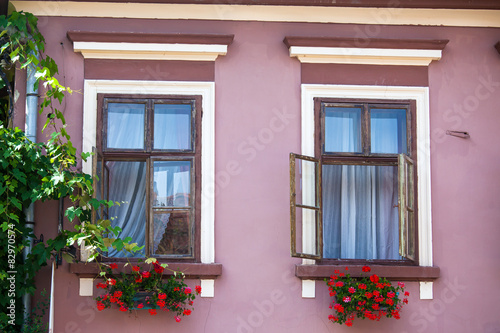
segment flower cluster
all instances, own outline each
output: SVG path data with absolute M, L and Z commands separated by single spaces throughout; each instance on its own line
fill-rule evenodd
M 191 315 L 193 303 L 197 295 L 201 294 L 201 286 L 196 286 L 194 291 L 184 283 L 183 274 L 176 272 L 166 280 L 162 279 L 166 264 L 159 264 L 153 258 L 152 262 L 153 270 L 143 270 L 138 266 L 132 266 L 131 272 L 127 274 L 123 272 L 119 273 L 114 273 L 118 266 L 117 264 L 111 264 L 106 268 L 106 272 L 102 274 L 105 280 L 104 282 L 97 283 L 97 289 L 102 288 L 106 293 L 96 298 L 97 304 L 97 309 L 101 311 L 107 308 L 117 307 L 121 311 L 125 312 L 135 309 L 147 309 L 151 315 L 157 315 L 157 310 L 172 311 L 175 315 L 175 320 L 180 323 L 181 317 Z
M 334 274 L 326 281 L 331 297 L 335 297 L 335 301 L 331 303 L 330 308 L 334 310 L 334 314 L 328 316 L 329 320 L 335 323 L 351 326 L 355 318 L 369 319 L 378 321 L 383 317 L 399 319 L 400 315 L 399 313 L 403 305 L 408 303 L 409 292 L 404 291 L 405 284 L 399 281 L 396 285 L 392 285 L 386 278 L 382 278 L 374 274 L 360 278 L 351 278 L 349 274 L 341 273 L 336 269 Z M 370 267 L 363 266 L 362 271 L 368 274 L 371 270 Z

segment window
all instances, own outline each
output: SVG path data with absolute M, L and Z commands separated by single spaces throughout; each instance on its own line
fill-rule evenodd
M 412 263 L 416 261 L 417 244 L 414 161 L 416 156 L 415 137 L 415 104 L 408 101 L 371 101 L 316 98 L 314 102 L 315 122 L 315 158 L 292 154 L 290 163 L 291 193 L 292 255 L 303 258 L 318 259 L 328 262 L 341 260 L 358 261 L 375 260 L 380 263 Z
M 134 256 L 138 257 L 151 256 L 195 261 L 199 260 L 200 244 L 199 235 L 200 231 L 201 169 L 201 97 L 144 97 L 134 98 L 117 95 L 98 95 L 99 106 L 97 137 L 98 150 L 95 171 L 101 180 L 97 190 L 98 195 L 122 204 L 110 207 L 107 211 L 100 212 L 107 218 L 111 218 L 112 224 L 123 229 L 119 238 L 129 237 L 140 246 L 145 246 L 142 252 Z M 110 251 L 107 256 L 120 257 L 126 255 L 120 252 Z

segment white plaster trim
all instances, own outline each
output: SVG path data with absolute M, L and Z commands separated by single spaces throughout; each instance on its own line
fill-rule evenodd
M 124 3 L 53 1 L 15 1 L 10 2 L 19 10 L 30 12 L 37 16 L 101 17 L 118 18 L 181 19 L 247 21 L 294 22 L 363 24 L 386 25 L 416 25 L 439 26 L 492 27 L 500 27 L 500 10 L 440 9 L 386 8 L 323 7 L 319 6 L 277 6 L 251 5 L 213 5 L 179 4 L 135 3 Z
M 429 300 L 433 299 L 433 282 L 420 282 L 420 299 L 425 299 Z
M 143 43 L 94 42 L 77 42 L 73 42 L 74 51 L 79 52 L 86 58 L 109 59 L 133 59 L 156 60 L 180 60 L 203 61 L 215 61 L 219 55 L 225 55 L 227 52 L 227 45 L 209 44 L 197 44 Z
M 337 47 L 312 47 L 292 46 L 290 49 L 290 57 L 297 57 L 302 63 L 327 63 L 350 64 L 392 65 L 428 66 L 431 61 L 441 59 L 441 50 L 400 49 L 361 48 Z
M 204 279 L 200 280 L 200 285 L 202 289 L 202 291 L 200 295 L 202 297 L 213 298 L 215 293 L 215 289 L 214 284 L 215 284 L 215 280 L 211 279 Z
M 314 97 L 359 99 L 416 100 L 417 160 L 418 168 L 417 172 L 418 204 L 419 262 L 420 266 L 433 266 L 432 247 L 432 225 L 431 202 L 431 180 L 430 157 L 430 126 L 429 117 L 430 113 L 429 100 L 429 87 L 381 86 L 355 85 L 329 85 L 301 84 L 302 107 L 301 122 L 301 150 L 302 155 L 314 156 Z
M 122 94 L 143 94 L 166 95 L 201 95 L 203 112 L 202 123 L 202 149 L 201 153 L 202 175 L 201 216 L 201 263 L 214 263 L 215 257 L 214 234 L 214 210 L 215 148 L 215 86 L 214 82 L 168 81 L 145 81 L 123 80 L 84 80 L 84 87 L 83 141 L 82 146 L 82 152 L 91 152 L 96 143 L 97 105 L 97 93 Z M 93 172 L 90 159 L 82 164 L 82 171 L 88 173 Z
M 80 278 L 79 281 L 80 288 L 79 289 L 79 295 L 82 296 L 93 296 L 93 278 Z
M 315 280 L 302 280 L 302 298 L 315 298 Z

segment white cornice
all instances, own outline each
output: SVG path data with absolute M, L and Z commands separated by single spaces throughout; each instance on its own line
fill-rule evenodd
M 80 52 L 85 58 L 112 59 L 132 59 L 155 60 L 175 60 L 208 61 L 214 61 L 220 55 L 225 55 L 227 52 L 227 45 L 188 44 L 170 44 L 148 43 L 125 43 L 103 42 L 74 42 L 74 52 Z
M 312 47 L 290 46 L 290 57 L 297 57 L 302 63 L 326 63 L 349 64 L 391 65 L 422 66 L 428 66 L 431 61 L 441 59 L 442 50 L 397 49 L 363 48 L 333 47 Z
M 463 26 L 478 27 L 500 27 L 500 10 L 442 9 L 382 8 L 363 8 L 300 6 L 229 5 L 164 4 L 152 3 L 124 3 L 53 1 L 11 1 L 18 11 L 22 10 L 38 16 L 96 17 L 157 19 L 186 19 L 209 20 L 289 22 L 338 23 L 389 25 Z

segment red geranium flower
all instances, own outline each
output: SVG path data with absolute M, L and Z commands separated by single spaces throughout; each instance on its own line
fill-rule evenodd
M 156 309 L 149 309 L 150 316 L 151 315 L 156 315 L 157 314 Z
M 195 289 L 196 293 L 200 294 L 202 291 L 202 290 L 201 286 L 197 285 L 196 287 L 195 285 Z
M 364 290 L 368 289 L 366 288 L 368 287 L 364 284 L 359 284 L 358 288 Z
M 350 292 L 351 294 L 356 292 L 356 289 L 352 287 L 351 286 L 348 290 L 349 294 Z
M 136 278 L 135 281 L 137 283 L 141 283 L 142 281 L 142 277 L 140 276 Z
M 397 295 L 393 292 L 388 292 L 387 295 L 387 297 L 392 298 L 393 298 Z
M 337 282 L 335 285 L 336 287 L 340 287 L 344 286 L 344 283 L 341 281 Z
M 183 313 L 183 314 L 187 316 L 191 314 L 191 310 L 189 309 L 185 309 Z
M 123 293 L 121 292 L 123 291 L 115 291 L 113 295 L 113 296 L 117 298 L 121 297 Z
M 143 278 L 149 278 L 150 276 L 150 272 L 148 271 L 143 271 L 141 274 Z
M 167 295 L 164 293 L 159 293 L 158 296 L 159 299 L 162 300 L 166 299 Z
M 102 302 L 98 301 L 97 302 L 97 307 L 99 311 L 103 311 L 101 310 L 105 309 L 105 306 Z
M 157 303 L 157 305 L 161 307 L 162 308 L 164 307 L 166 303 L 165 302 L 164 300 L 158 300 Z
M 370 272 L 371 270 L 372 269 L 368 266 L 363 266 L 362 269 L 363 272 Z
M 119 266 L 115 263 L 111 263 L 113 264 L 110 264 L 110 268 L 113 269 L 119 268 L 117 267 Z
M 190 287 L 188 287 L 184 289 L 184 293 L 187 294 L 191 294 L 192 291 Z
M 143 303 L 141 303 L 137 305 L 138 310 L 139 309 L 142 309 L 144 307 Z
M 411 294 L 407 291 L 405 291 L 404 296 L 408 296 Z
M 106 289 L 107 287 L 107 285 L 103 283 L 99 283 L 96 285 L 97 287 L 98 288 Z
M 138 272 L 140 271 L 140 267 L 138 266 L 132 266 L 132 270 Z
M 110 285 L 114 285 L 116 284 L 116 280 L 112 278 L 109 278 L 107 281 L 108 284 Z
M 120 311 L 124 312 L 128 310 L 126 307 L 122 306 L 119 308 L 119 312 Z
M 374 275 L 370 276 L 370 281 L 374 283 L 378 283 L 379 281 L 379 277 L 377 275 L 373 274 Z
M 174 317 L 176 322 L 180 322 L 181 320 L 181 318 L 177 316 Z

